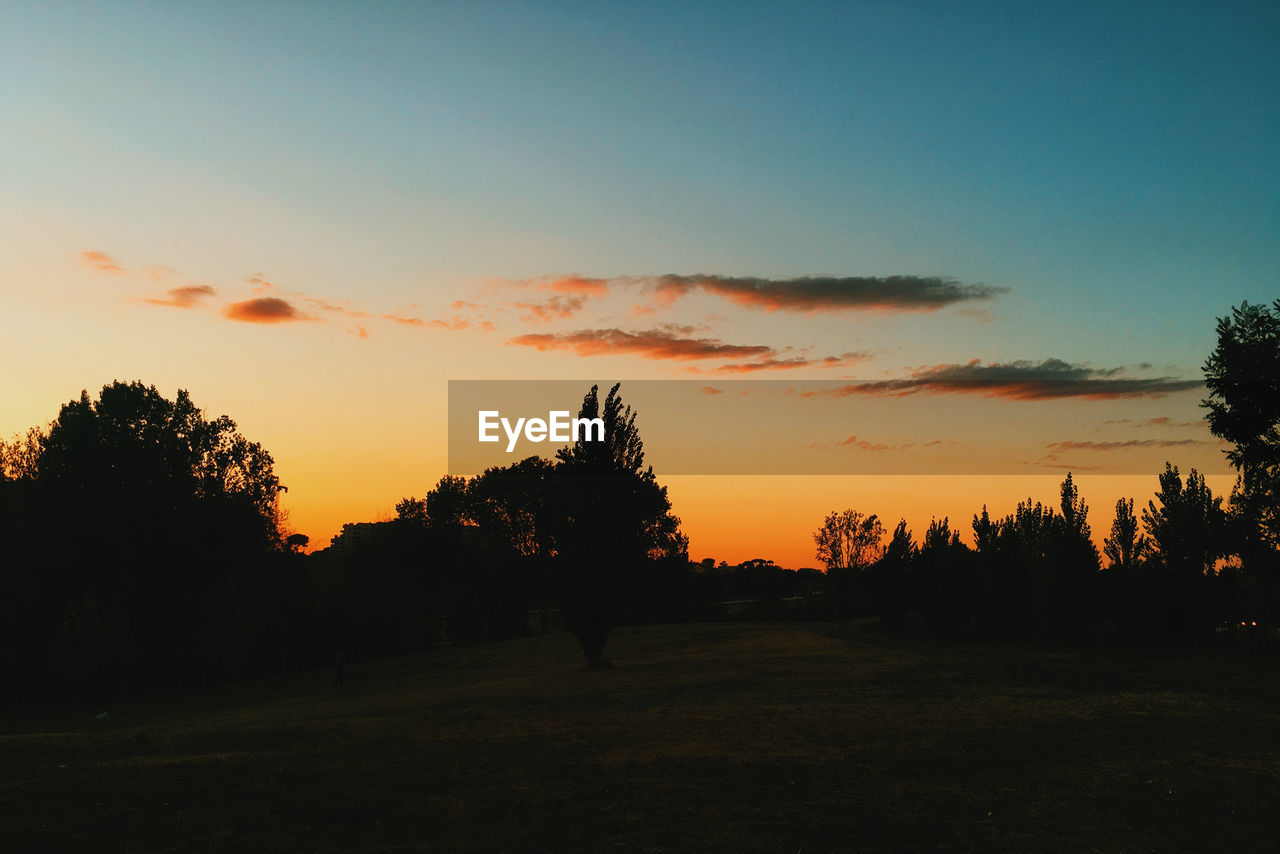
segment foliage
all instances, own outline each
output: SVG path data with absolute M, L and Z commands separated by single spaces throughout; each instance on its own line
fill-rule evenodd
M 817 548 L 816 558 L 827 566 L 828 570 L 837 569 L 866 569 L 881 556 L 880 542 L 883 537 L 883 527 L 875 514 L 865 515 L 851 508 L 843 511 L 834 511 L 828 515 L 813 536 Z
M 601 405 L 596 385 L 585 395 L 578 417 L 603 420 L 605 442 L 580 440 L 557 453 L 557 486 L 560 502 L 555 569 L 555 592 L 566 624 L 577 634 L 589 667 L 603 666 L 603 647 L 612 628 L 622 618 L 627 598 L 645 598 L 646 566 L 651 563 L 687 565 L 687 539 L 679 532 L 679 519 L 673 515 L 665 487 L 658 485 L 651 466 L 645 467 L 642 442 L 635 424 L 636 414 L 619 396 L 619 384 L 614 384 Z
M 1119 498 L 1115 507 L 1115 516 L 1109 537 L 1104 540 L 1104 554 L 1110 562 L 1110 569 L 1130 574 L 1135 571 L 1147 554 L 1149 546 L 1146 536 L 1138 534 L 1138 520 L 1134 513 L 1134 499 Z
M 1241 525 L 1241 552 L 1256 571 L 1272 574 L 1280 563 L 1280 379 L 1280 299 L 1268 307 L 1245 302 L 1217 321 L 1217 346 L 1204 365 L 1205 382 L 1211 396 L 1202 403 L 1208 410 L 1206 418 L 1213 433 L 1234 445 L 1226 454 L 1241 476 L 1232 504 Z
M 206 419 L 184 390 L 168 401 L 151 385 L 117 382 L 104 387 L 95 401 L 86 393 L 64 405 L 47 430 L 35 430 L 0 451 L 5 477 L 0 494 L 0 523 L 8 553 L 3 578 L 4 648 L 11 677 L 5 684 L 23 691 L 117 691 L 125 687 L 188 683 L 244 669 L 255 638 L 269 630 L 264 607 L 274 580 L 262 576 L 268 560 L 280 560 L 285 549 L 278 498 L 282 489 L 265 448 L 242 437 L 229 417 Z

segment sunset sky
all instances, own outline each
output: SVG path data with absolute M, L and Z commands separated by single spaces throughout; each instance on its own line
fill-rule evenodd
M 870 4 L 167 4 L 0 4 L 0 283 L 7 302 L 0 337 L 0 437 L 49 422 L 63 402 L 118 378 L 155 384 L 168 398 L 184 387 L 209 415 L 227 414 L 274 455 L 292 527 L 322 546 L 345 522 L 386 518 L 400 497 L 423 494 L 447 469 L 448 380 L 624 380 L 692 380 L 723 391 L 731 381 L 880 381 L 877 392 L 830 402 L 820 430 L 796 407 L 802 445 L 869 456 L 898 452 L 911 472 L 912 443 L 961 441 L 952 411 L 1026 428 L 1008 454 L 1076 470 L 1099 539 L 1118 495 L 1151 496 L 1159 461 L 1218 468 L 1219 446 L 1199 419 L 1200 367 L 1214 345 L 1214 319 L 1240 303 L 1274 300 L 1280 263 L 1280 6 L 1265 4 Z M 923 529 L 932 514 L 967 523 L 985 501 L 999 515 L 1027 496 L 1053 502 L 1063 472 L 999 467 L 984 475 L 669 476 L 654 459 L 698 559 L 769 557 L 788 567 L 814 564 L 810 534 L 828 510 L 850 506 Z M 907 400 L 923 403 L 930 439 L 868 406 Z

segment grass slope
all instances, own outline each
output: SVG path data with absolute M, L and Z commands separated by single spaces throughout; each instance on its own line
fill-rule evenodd
M 97 708 L 78 715 L 75 728 L 12 727 L 0 740 L 0 847 L 5 850 L 156 851 L 213 850 L 583 852 L 978 850 L 1137 851 L 1274 850 L 1280 802 L 1280 693 L 1275 662 L 1147 657 L 1001 648 L 902 646 L 855 634 L 846 640 L 806 625 L 718 624 L 631 628 L 611 638 L 612 671 L 583 671 L 574 640 L 560 634 L 348 666 L 346 688 L 332 689 L 327 671 L 226 687 L 180 701 L 147 700 L 113 706 L 107 727 L 88 725 Z

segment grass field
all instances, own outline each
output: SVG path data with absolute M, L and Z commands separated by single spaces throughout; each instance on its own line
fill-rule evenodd
M 786 624 L 703 624 L 623 629 L 610 640 L 611 670 L 584 671 L 573 638 L 559 634 L 347 666 L 346 688 L 332 688 L 331 673 L 320 671 L 232 686 L 177 700 L 142 700 L 114 705 L 104 727 L 89 723 L 98 709 L 69 710 L 60 724 L 12 723 L 0 739 L 0 850 L 125 851 L 225 850 L 538 852 L 808 852 L 897 850 L 1274 851 L 1280 838 L 1280 685 L 1276 661 L 963 646 L 896 645 L 845 627 Z

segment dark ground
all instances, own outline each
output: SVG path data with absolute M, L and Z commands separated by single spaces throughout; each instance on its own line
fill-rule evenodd
M 58 722 L 10 722 L 0 737 L 0 846 L 3 850 L 126 851 L 231 850 L 537 852 L 803 852 L 905 850 L 1194 851 L 1275 851 L 1280 837 L 1280 661 L 1127 651 L 1089 652 L 974 646 L 940 647 L 883 642 L 856 627 L 758 623 L 662 626 L 620 630 L 610 639 L 611 671 L 584 671 L 573 638 L 557 634 L 503 643 L 447 648 L 418 656 L 346 665 L 346 688 L 333 688 L 331 670 L 236 685 L 181 699 L 144 699 L 113 705 L 106 725 L 91 724 L 97 707 L 70 708 Z

